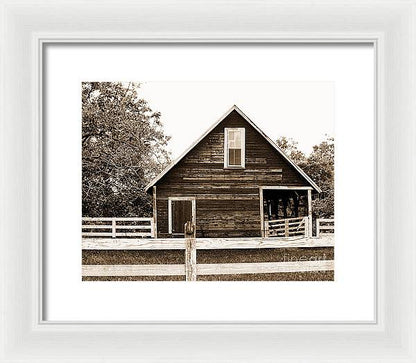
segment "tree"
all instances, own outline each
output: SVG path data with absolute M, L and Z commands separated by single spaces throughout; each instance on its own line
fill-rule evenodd
M 139 97 L 140 84 L 132 83 L 127 84 L 108 82 L 83 82 L 82 87 L 82 200 L 83 216 L 101 217 L 108 216 L 141 216 L 150 215 L 152 208 L 151 199 L 144 191 L 144 186 L 170 162 L 170 155 L 165 148 L 170 138 L 164 134 L 160 113 L 152 111 L 147 102 Z
M 313 200 L 312 205 L 314 215 L 319 218 L 330 218 L 334 216 L 334 137 L 327 137 L 327 139 L 323 141 L 318 145 L 315 145 L 312 152 L 307 159 L 306 165 L 303 167 L 305 172 L 315 181 L 322 190 L 318 197 Z
M 298 149 L 298 143 L 291 138 L 281 137 L 276 142 L 279 147 L 300 167 L 309 175 L 322 190 L 322 193 L 313 199 L 312 206 L 314 217 L 321 218 L 329 218 L 334 216 L 334 137 L 328 137 L 319 144 L 314 146 L 311 153 L 308 157 Z
M 305 154 L 298 149 L 298 142 L 291 138 L 286 138 L 285 136 L 281 136 L 283 137 L 278 138 L 276 142 L 277 144 L 287 156 L 297 164 L 300 166 L 306 163 L 306 158 Z

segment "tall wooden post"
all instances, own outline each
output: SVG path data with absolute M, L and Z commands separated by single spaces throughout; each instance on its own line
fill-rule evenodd
M 288 219 L 285 219 L 284 231 L 285 237 L 289 237 L 289 223 Z
M 154 228 L 152 237 L 157 238 L 157 193 L 156 195 L 157 191 L 156 186 L 153 186 L 153 228 Z
M 185 269 L 186 281 L 196 281 L 196 272 L 197 274 L 196 267 L 196 230 L 195 226 L 191 221 L 186 222 L 184 227 L 185 237 Z
M 267 237 L 266 233 L 265 235 L 265 231 L 264 210 L 264 202 L 263 191 L 262 187 L 259 187 L 259 191 L 260 209 L 260 219 L 261 225 L 260 227 L 261 237 Z
M 318 218 L 316 220 L 316 237 L 318 237 L 319 239 L 320 235 L 320 222 Z
M 312 190 L 310 189 L 307 190 L 308 206 L 308 237 L 312 237 Z
M 116 238 L 116 220 L 114 217 L 112 220 L 112 238 Z
M 265 227 L 264 231 L 264 235 L 261 237 L 269 237 L 269 222 L 267 219 L 265 222 L 264 220 Z

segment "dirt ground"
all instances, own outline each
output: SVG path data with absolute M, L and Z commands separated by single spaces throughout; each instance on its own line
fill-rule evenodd
M 197 263 L 207 264 L 212 263 L 279 262 L 288 262 L 302 260 L 334 260 L 334 247 L 328 247 L 318 248 L 313 248 L 258 249 L 224 250 L 197 250 Z M 82 263 L 85 265 L 107 265 L 126 264 L 130 265 L 139 264 L 184 264 L 184 250 L 178 250 L 144 251 L 124 250 L 83 250 L 82 255 Z M 255 274 L 227 275 L 206 275 L 197 277 L 198 281 L 334 281 L 334 271 L 318 271 L 316 272 L 302 272 Z M 83 281 L 183 281 L 185 276 L 177 276 L 143 277 L 129 276 L 127 277 L 82 277 Z

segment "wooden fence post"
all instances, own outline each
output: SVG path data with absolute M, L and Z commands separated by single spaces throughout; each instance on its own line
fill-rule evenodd
M 114 217 L 112 220 L 112 238 L 116 238 L 116 220 Z
M 184 227 L 185 239 L 185 269 L 186 281 L 196 281 L 196 237 L 196 230 L 195 226 L 191 221 L 186 222 Z
M 152 230 L 152 236 L 153 238 L 157 238 L 157 200 L 156 196 L 157 191 L 156 186 L 153 186 L 153 211 Z
M 259 187 L 259 192 L 260 208 L 260 212 L 261 230 L 261 237 L 265 237 L 268 236 L 264 233 L 266 233 L 264 229 L 265 229 L 264 210 L 264 204 L 263 191 L 262 187 Z
M 316 220 L 316 237 L 318 237 L 319 239 L 320 233 L 320 221 L 318 217 Z
M 153 217 L 151 220 L 150 218 L 150 230 L 151 238 L 156 238 L 155 233 L 155 226 Z
M 309 234 L 308 233 L 308 225 L 309 227 L 308 220 L 309 222 L 308 217 L 304 217 L 303 219 L 304 227 L 304 237 L 307 238 Z
M 288 219 L 285 219 L 285 230 L 284 228 L 285 237 L 289 237 L 289 223 Z
M 313 228 L 312 227 L 312 190 L 310 189 L 307 190 L 308 206 L 308 237 L 312 237 Z

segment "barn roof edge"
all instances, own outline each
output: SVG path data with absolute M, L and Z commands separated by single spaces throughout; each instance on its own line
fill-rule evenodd
M 193 143 L 177 158 L 172 162 L 148 184 L 146 185 L 145 190 L 146 192 L 152 187 L 189 153 L 197 144 L 201 141 L 220 123 L 232 112 L 235 111 L 237 112 L 277 150 L 306 180 L 318 193 L 322 192 L 318 185 L 292 160 L 284 153 L 282 149 L 265 134 L 249 117 L 245 115 L 243 111 L 235 104 L 225 113 L 204 133 Z

